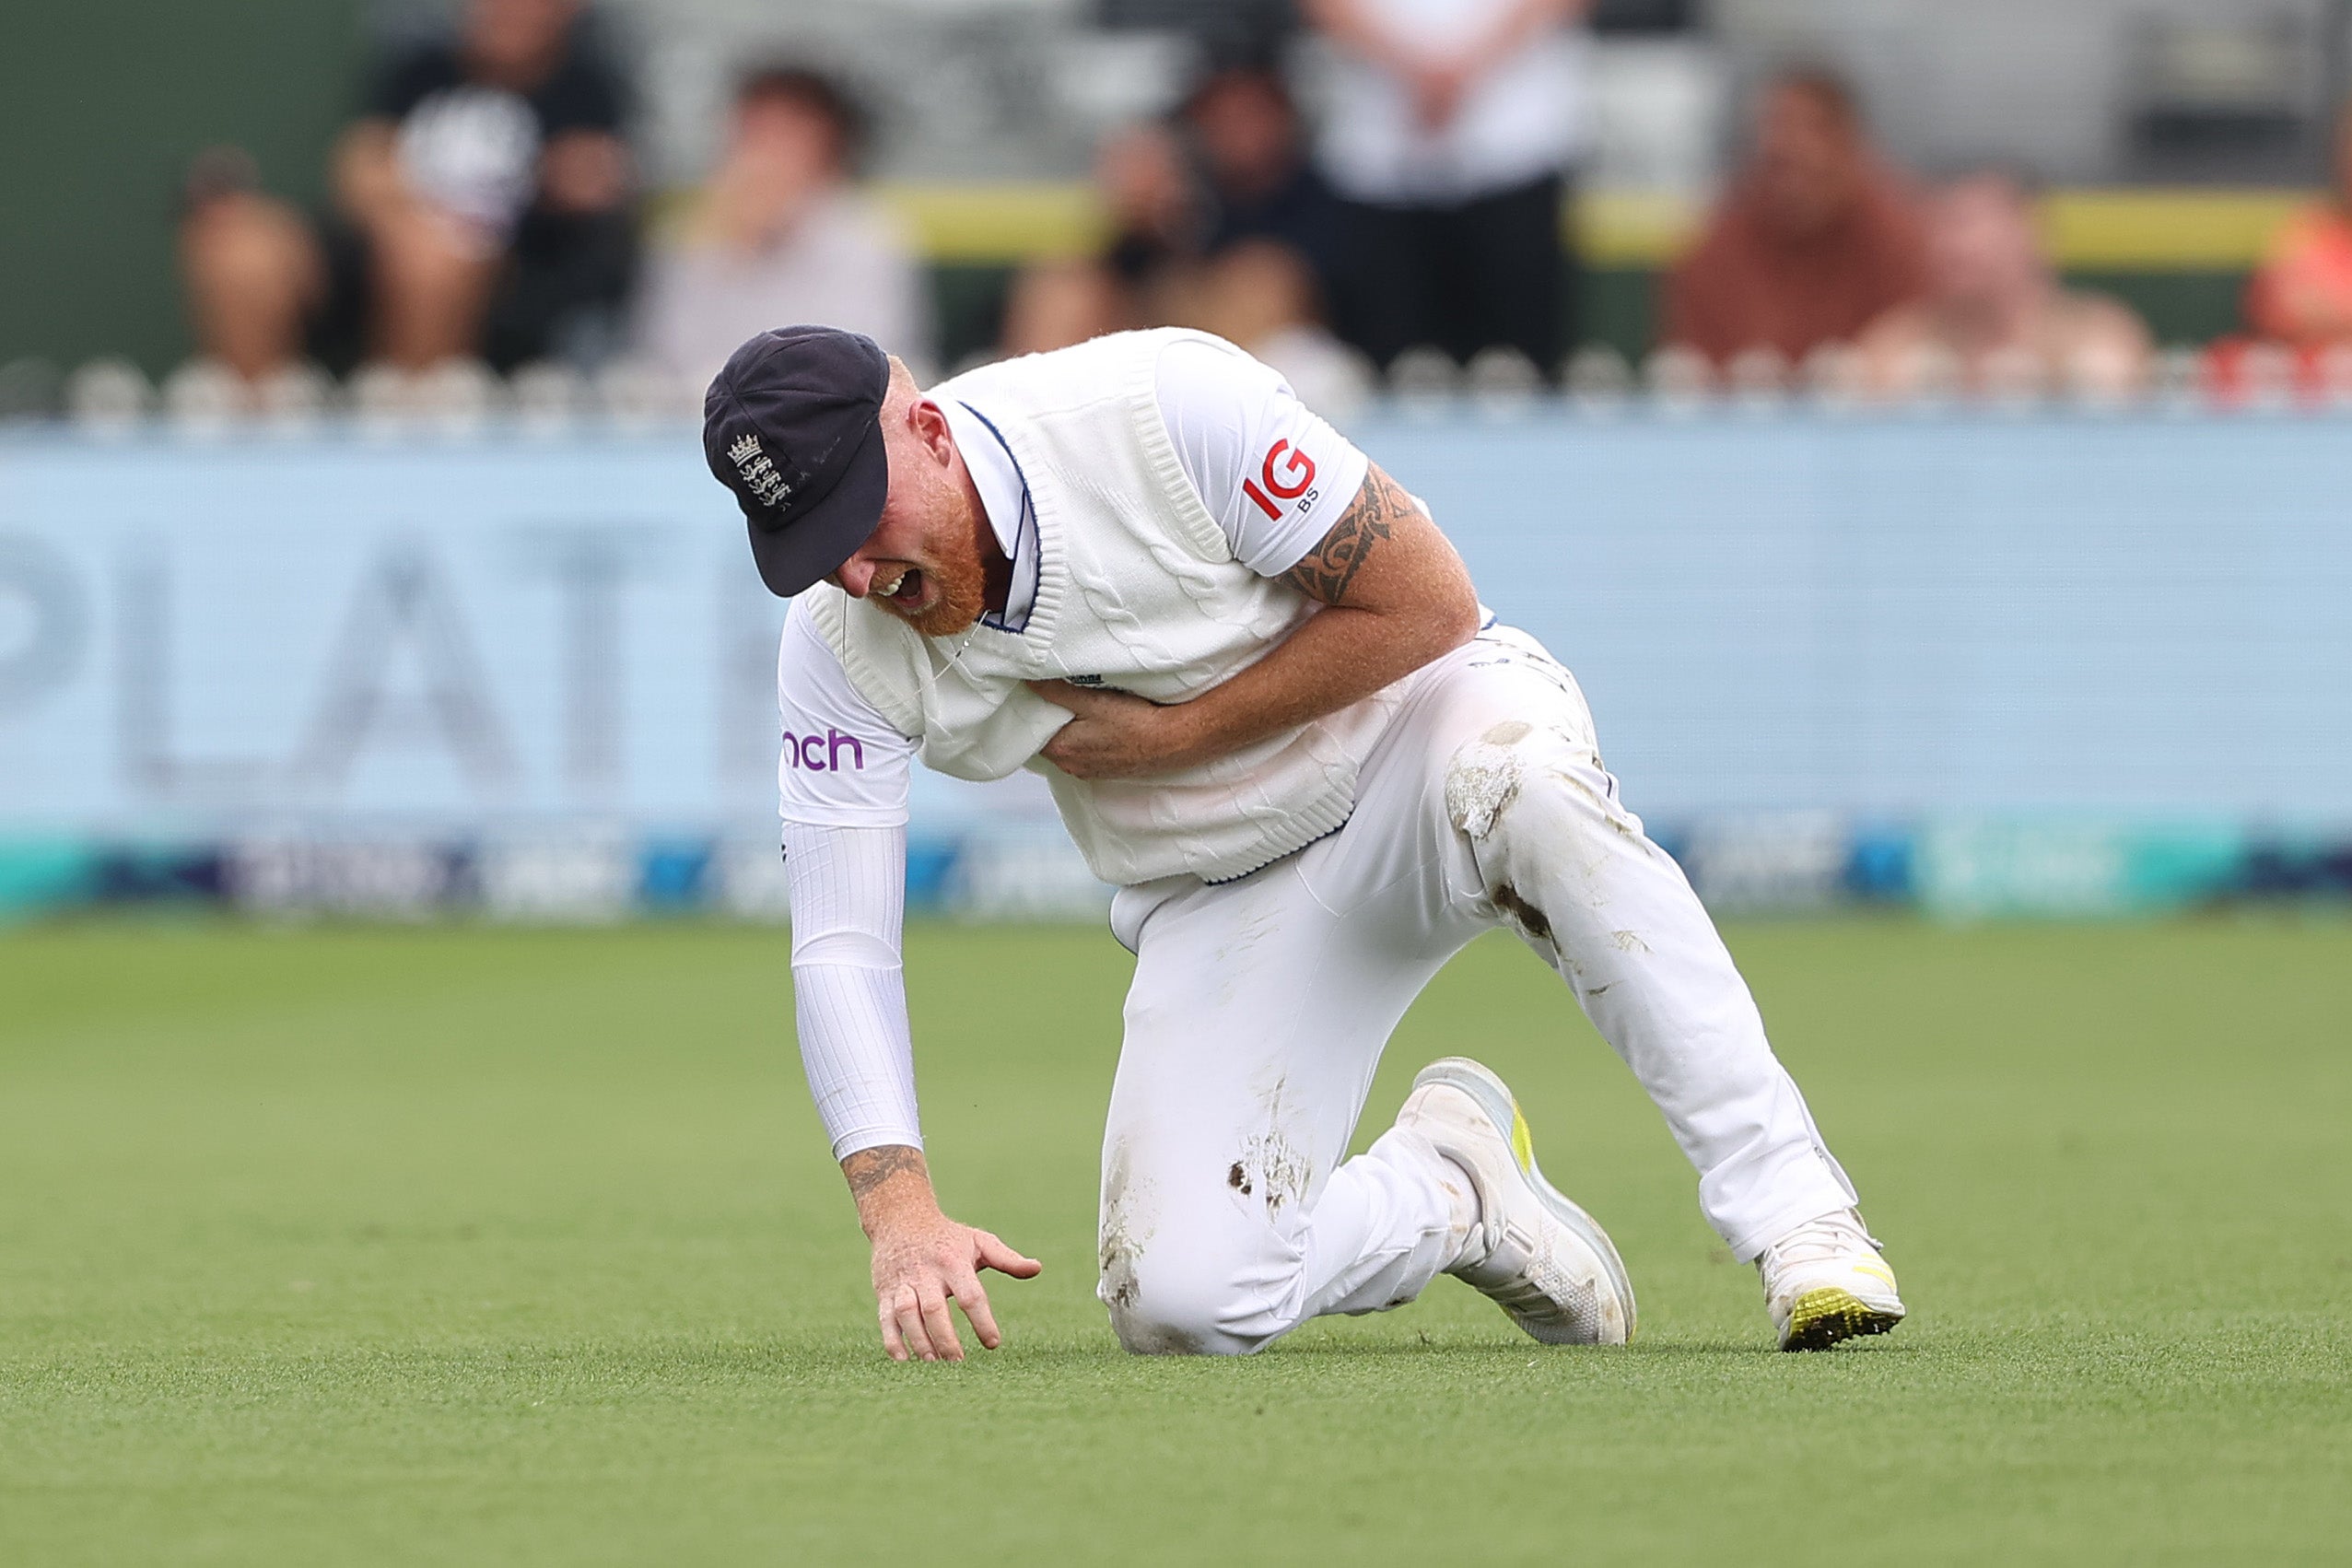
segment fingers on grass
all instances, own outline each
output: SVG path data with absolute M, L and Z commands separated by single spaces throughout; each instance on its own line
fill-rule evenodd
M 920 1327 L 927 1331 L 932 1359 L 962 1360 L 964 1353 L 954 1329 L 948 1308 L 948 1298 L 944 1292 L 935 1288 L 923 1293 L 921 1298 Z
M 1000 1347 L 1002 1337 L 995 1321 L 984 1288 L 980 1285 L 976 1273 L 967 1272 L 951 1283 L 953 1297 L 962 1307 L 978 1340 L 984 1348 L 993 1350 Z
M 914 1358 L 926 1361 L 937 1360 L 937 1351 L 927 1328 L 925 1313 L 916 1290 L 912 1285 L 900 1285 L 893 1292 L 886 1314 L 895 1326 L 907 1351 Z

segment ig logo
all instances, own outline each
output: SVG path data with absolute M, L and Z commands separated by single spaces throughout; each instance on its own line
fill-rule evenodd
M 1301 450 L 1293 448 L 1286 439 L 1278 439 L 1266 454 L 1258 480 L 1244 479 L 1243 491 L 1270 519 L 1279 520 L 1283 510 L 1275 504 L 1277 499 L 1283 501 L 1302 500 L 1303 505 L 1312 505 L 1316 493 L 1310 489 L 1316 471 L 1315 462 Z

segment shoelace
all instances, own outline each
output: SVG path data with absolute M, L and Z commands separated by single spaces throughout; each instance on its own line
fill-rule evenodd
M 1860 1248 L 1877 1249 L 1878 1245 L 1860 1223 L 1858 1214 L 1851 1211 L 1822 1217 L 1801 1225 L 1766 1249 L 1766 1258 L 1773 1268 L 1784 1270 L 1796 1265 L 1834 1261 Z

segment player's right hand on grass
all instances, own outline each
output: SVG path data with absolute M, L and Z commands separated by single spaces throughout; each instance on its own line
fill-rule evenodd
M 1039 1274 L 1042 1264 L 1013 1250 L 992 1234 L 952 1221 L 939 1210 L 921 1152 L 902 1144 L 855 1152 L 841 1162 L 872 1247 L 872 1279 L 883 1346 L 893 1360 L 962 1360 L 964 1353 L 947 1306 L 951 1300 L 960 1306 L 982 1346 L 995 1350 L 1003 1340 L 977 1273 L 987 1267 L 1022 1280 Z

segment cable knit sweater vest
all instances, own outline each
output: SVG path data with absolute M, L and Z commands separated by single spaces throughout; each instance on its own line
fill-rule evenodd
M 813 622 L 838 653 L 852 685 L 902 732 L 917 739 L 924 765 L 954 777 L 985 781 L 1027 766 L 1047 778 L 1065 824 L 1094 873 L 1123 885 L 1181 873 L 1223 882 L 1258 869 L 1334 830 L 1350 816 L 1360 766 L 1401 697 L 1400 686 L 1203 766 L 1149 779 L 1090 781 L 1070 778 L 1036 754 L 1069 715 L 1026 688 L 1025 681 L 1058 677 L 1122 690 L 1163 704 L 1188 701 L 1256 661 L 1318 607 L 1302 594 L 1240 565 L 1183 472 L 1156 403 L 1157 351 L 1177 332 L 1118 333 L 1063 350 L 987 366 L 943 383 L 934 395 L 969 400 L 994 422 L 1017 462 L 1035 508 L 1040 554 L 1038 590 L 1025 629 L 1017 634 L 980 626 L 953 638 L 926 638 L 888 612 L 824 583 L 809 591 Z

